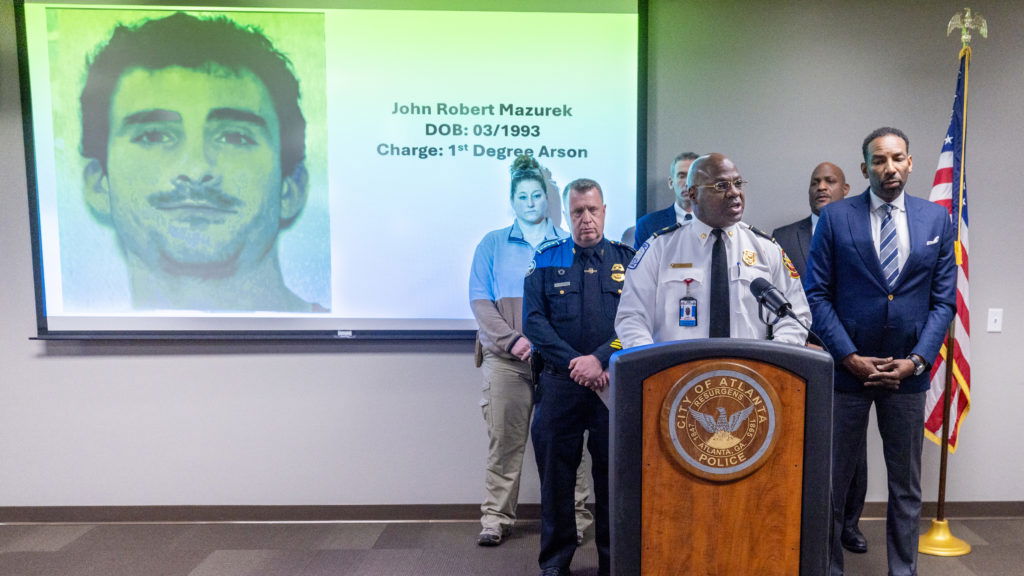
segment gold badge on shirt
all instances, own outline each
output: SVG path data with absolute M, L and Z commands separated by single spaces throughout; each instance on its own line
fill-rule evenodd
M 749 250 L 744 250 L 742 254 L 742 261 L 748 266 L 753 266 L 757 261 L 756 252 Z
M 611 268 L 611 279 L 616 282 L 624 282 L 624 271 L 625 269 L 623 265 L 619 263 L 614 263 Z

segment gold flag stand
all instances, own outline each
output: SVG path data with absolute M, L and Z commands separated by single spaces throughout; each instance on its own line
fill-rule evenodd
M 918 549 L 920 553 L 936 556 L 953 557 L 969 554 L 971 550 L 970 544 L 954 536 L 945 517 L 945 494 L 948 450 L 949 424 L 952 387 L 955 382 L 953 371 L 953 346 L 955 323 L 954 319 L 947 333 L 945 386 L 943 396 L 943 420 L 941 446 L 939 487 L 937 513 L 929 530 L 919 538 Z M 962 47 L 961 56 L 966 56 L 964 69 L 963 122 L 961 129 L 961 139 L 966 140 L 967 84 L 970 55 L 971 29 L 977 29 L 982 36 L 987 38 L 987 22 L 978 13 L 973 13 L 969 7 L 954 15 L 947 26 L 947 36 L 955 29 L 960 28 Z M 965 163 L 965 151 L 961 151 L 961 164 Z M 964 172 L 961 168 L 961 179 Z
M 946 365 L 946 378 L 943 396 L 943 419 L 940 464 L 940 474 L 937 513 L 931 524 L 930 529 L 919 538 L 918 549 L 920 553 L 936 556 L 950 557 L 963 556 L 969 554 L 971 550 L 970 544 L 952 534 L 944 513 L 949 431 L 949 420 L 951 408 L 951 389 L 955 382 L 953 375 L 953 339 L 955 320 L 954 318 L 947 336 L 946 348 L 947 352 Z

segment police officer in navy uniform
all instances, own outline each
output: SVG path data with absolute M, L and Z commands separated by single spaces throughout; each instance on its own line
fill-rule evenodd
M 605 238 L 603 234 L 605 213 L 602 190 L 596 181 L 580 178 L 567 185 L 563 205 L 568 207 L 572 230 L 572 238 L 550 241 L 539 248 L 524 284 L 524 335 L 534 344 L 534 358 L 540 357 L 545 365 L 539 376 L 538 397 L 531 433 L 541 481 L 541 502 L 542 512 L 540 564 L 542 576 L 567 575 L 577 544 L 574 510 L 574 488 L 577 468 L 581 460 L 585 432 L 589 432 L 587 447 L 592 457 L 593 484 L 596 503 L 596 542 L 599 554 L 599 575 L 609 574 L 608 475 L 608 410 L 597 393 L 606 390 L 609 380 L 607 369 L 610 356 L 621 347 L 614 330 L 614 321 L 625 277 L 625 271 L 635 252 L 631 247 Z

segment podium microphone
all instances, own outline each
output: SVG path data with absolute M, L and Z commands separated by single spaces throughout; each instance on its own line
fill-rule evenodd
M 764 306 L 770 311 L 777 316 L 794 316 L 791 311 L 792 305 L 778 289 L 765 279 L 760 277 L 755 279 L 751 282 L 750 289 L 752 294 L 759 303 Z
M 768 327 L 768 339 L 772 339 L 773 327 L 783 315 L 793 319 L 802 327 L 807 330 L 809 335 L 814 338 L 810 341 L 827 349 L 820 338 L 812 332 L 807 324 L 792 311 L 792 305 L 780 291 L 766 279 L 759 277 L 752 281 L 750 287 L 751 292 L 759 304 L 759 317 Z M 765 318 L 760 316 L 764 308 L 776 316 L 775 320 L 770 322 Z

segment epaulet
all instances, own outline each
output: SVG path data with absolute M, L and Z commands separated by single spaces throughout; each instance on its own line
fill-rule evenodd
M 650 240 L 656 237 L 670 233 L 678 229 L 683 225 L 677 222 L 652 233 L 648 240 Z
M 634 254 L 636 250 L 632 246 L 612 239 L 608 239 L 609 243 L 621 249 L 627 249 L 630 254 Z
M 564 237 L 546 241 L 541 244 L 537 249 L 537 255 L 555 246 L 561 245 L 570 239 L 570 237 Z
M 749 224 L 743 223 L 755 234 L 775 243 L 775 239 L 769 234 Z

